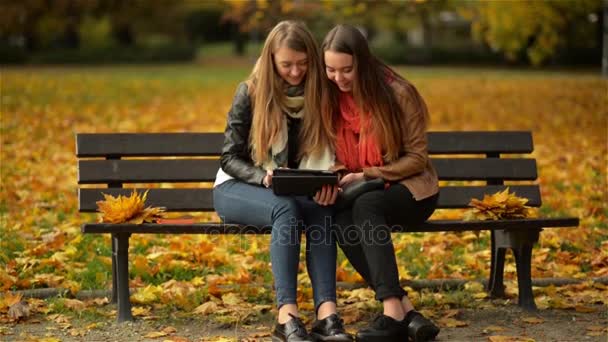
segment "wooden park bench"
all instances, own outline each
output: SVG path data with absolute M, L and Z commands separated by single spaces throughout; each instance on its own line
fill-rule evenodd
M 103 199 L 102 192 L 113 195 L 129 195 L 132 189 L 122 188 L 127 183 L 145 184 L 187 182 L 213 182 L 219 166 L 219 157 L 224 138 L 222 133 L 120 133 L 116 134 L 76 134 L 76 154 L 78 158 L 78 184 L 98 184 L 98 188 L 79 188 L 79 212 L 96 212 L 96 202 Z M 440 188 L 439 208 L 447 209 L 466 208 L 472 198 L 483 198 L 484 194 L 492 194 L 505 188 L 504 181 L 518 181 L 508 187 L 519 196 L 529 199 L 528 206 L 541 206 L 541 193 L 538 185 L 532 182 L 538 178 L 536 160 L 520 156 L 533 152 L 532 133 L 523 131 L 505 131 L 500 132 L 432 132 L 428 134 L 429 152 L 441 180 L 451 182 Z M 503 273 L 506 249 L 512 249 L 515 257 L 519 292 L 518 304 L 525 309 L 536 310 L 531 284 L 531 256 L 534 243 L 538 241 L 541 228 L 578 226 L 578 217 L 560 218 L 534 218 L 488 221 L 430 220 L 417 227 L 407 227 L 404 231 L 411 232 L 474 231 L 491 230 L 491 268 L 488 290 L 492 297 L 504 297 Z M 82 234 L 112 234 L 112 302 L 118 304 L 118 321 L 132 320 L 129 290 L 128 251 L 130 234 L 269 234 L 270 227 L 243 226 L 216 222 L 201 222 L 193 224 L 119 224 L 87 223 L 82 226 Z M 214 212 L 212 189 L 208 187 L 182 188 L 151 188 L 148 193 L 146 205 L 163 207 L 172 212 Z M 503 154 L 513 155 L 503 159 Z M 396 227 L 394 232 L 403 231 Z

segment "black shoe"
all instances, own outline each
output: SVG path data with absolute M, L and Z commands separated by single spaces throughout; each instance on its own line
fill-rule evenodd
M 369 326 L 358 331 L 356 338 L 357 341 L 374 342 L 408 342 L 408 326 L 406 320 L 399 321 L 385 315 L 378 315 Z
M 319 341 L 324 341 L 347 342 L 352 341 L 352 336 L 346 332 L 343 326 L 343 320 L 339 318 L 338 314 L 333 314 L 323 319 L 315 321 L 311 330 L 311 335 Z
M 433 322 L 426 318 L 420 313 L 416 311 L 412 310 L 406 316 L 405 320 L 408 326 L 408 334 L 411 339 L 415 342 L 421 342 L 432 341 L 439 334 L 440 330 Z
M 302 321 L 297 317 L 291 314 L 288 314 L 293 318 L 284 324 L 276 324 L 275 328 L 272 334 L 272 341 L 293 342 L 309 342 L 314 340 L 307 332 L 305 327 Z

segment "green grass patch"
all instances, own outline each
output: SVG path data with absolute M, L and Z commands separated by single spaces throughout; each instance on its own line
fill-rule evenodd
M 95 289 L 106 288 L 111 279 L 111 266 L 107 265 L 95 256 L 92 260 L 87 263 L 85 268 L 80 272 L 73 272 L 73 279 L 79 283 L 83 289 Z

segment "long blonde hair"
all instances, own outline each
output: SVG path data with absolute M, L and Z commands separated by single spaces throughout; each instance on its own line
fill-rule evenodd
M 253 117 L 249 141 L 253 160 L 256 165 L 260 165 L 269 158 L 269 149 L 279 136 L 285 117 L 282 110 L 285 106 L 286 96 L 284 92 L 286 83 L 277 72 L 274 62 L 274 54 L 280 47 L 285 47 L 307 54 L 307 69 L 304 80 L 304 104 L 305 114 L 302 119 L 301 128 L 299 134 L 299 158 L 305 155 L 317 155 L 329 144 L 328 129 L 320 118 L 322 72 L 319 49 L 311 33 L 303 23 L 294 21 L 282 21 L 273 28 L 267 37 L 260 56 L 248 80 L 250 95 L 252 99 Z

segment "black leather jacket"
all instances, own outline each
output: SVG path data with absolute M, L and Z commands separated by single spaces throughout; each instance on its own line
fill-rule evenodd
M 249 144 L 249 138 L 253 113 L 247 84 L 243 81 L 237 88 L 231 107 L 228 113 L 227 123 L 224 135 L 225 136 L 220 161 L 220 165 L 223 171 L 229 175 L 239 180 L 252 184 L 261 185 L 266 172 L 260 167 L 255 165 L 251 157 L 251 150 Z M 295 120 L 290 118 L 289 125 L 288 139 L 289 157 L 289 167 L 297 167 L 297 137 L 300 125 L 300 120 Z

